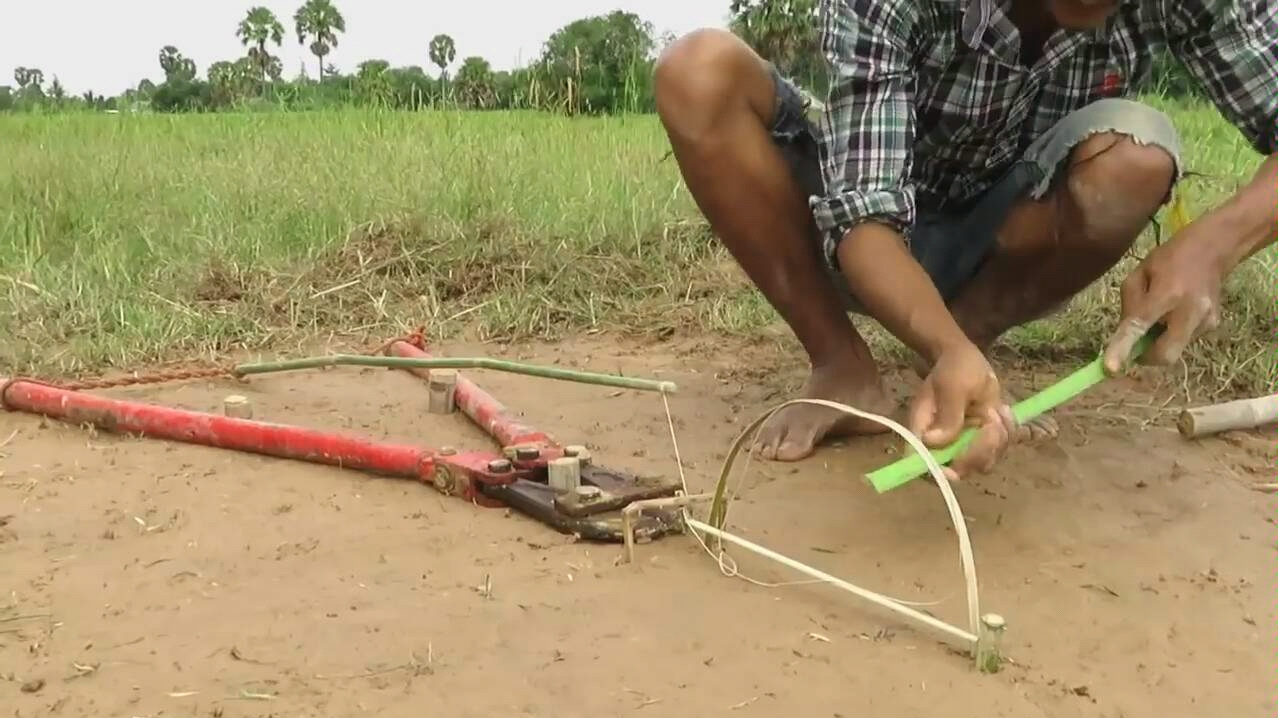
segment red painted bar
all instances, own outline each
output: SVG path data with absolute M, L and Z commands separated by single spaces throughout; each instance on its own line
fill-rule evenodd
M 17 380 L 7 384 L 0 377 L 0 407 L 44 416 L 79 425 L 88 423 L 106 432 L 130 434 L 354 469 L 380 475 L 429 481 L 434 463 L 434 452 L 419 447 L 378 442 L 362 438 L 300 427 L 234 418 L 106 397 L 57 388 L 40 383 Z
M 456 381 L 455 398 L 457 405 L 474 423 L 491 436 L 504 448 L 516 445 L 532 444 L 549 446 L 555 444 L 549 435 L 533 428 L 519 419 L 504 405 L 474 382 L 459 374 Z M 388 350 L 396 356 L 412 358 L 430 358 L 430 354 L 404 341 L 398 341 L 391 344 Z M 429 371 L 424 369 L 411 369 L 407 370 L 424 379 L 429 378 Z

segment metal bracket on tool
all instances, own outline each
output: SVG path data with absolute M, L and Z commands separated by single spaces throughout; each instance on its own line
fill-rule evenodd
M 620 542 L 624 540 L 623 521 L 619 512 L 636 501 L 673 496 L 679 485 L 640 478 L 591 465 L 582 467 L 579 486 L 569 491 L 558 490 L 548 485 L 548 461 L 564 456 L 560 447 L 544 447 L 521 447 L 515 462 L 491 452 L 458 452 L 444 447 L 436 453 L 429 482 L 442 493 L 468 500 L 485 507 L 510 507 L 562 532 L 593 541 Z M 636 530 L 651 539 L 679 530 L 681 525 L 674 513 L 652 512 L 642 518 Z
M 561 446 L 546 434 L 530 427 L 474 382 L 459 374 L 449 377 L 452 405 L 503 446 L 500 452 L 459 452 L 446 448 L 437 451 L 430 483 L 445 494 L 458 496 L 482 506 L 511 508 L 561 532 L 587 540 L 620 543 L 628 536 L 621 511 L 638 502 L 675 496 L 680 487 L 678 483 L 640 477 L 597 465 L 584 446 Z M 679 512 L 654 508 L 635 518 L 632 534 L 648 540 L 683 530 Z M 553 486 L 550 477 L 550 463 L 567 458 L 575 459 L 571 486 Z M 423 347 L 398 340 L 387 347 L 387 354 L 409 357 L 430 357 Z M 408 370 L 429 380 L 429 371 Z

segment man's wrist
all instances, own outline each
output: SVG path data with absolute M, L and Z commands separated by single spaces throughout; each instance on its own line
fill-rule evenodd
M 947 309 L 946 314 L 946 321 L 942 322 L 935 328 L 931 328 L 923 336 L 923 344 L 919 353 L 930 363 L 934 363 L 943 355 L 957 349 L 972 346 L 971 341 L 952 318 Z
M 1199 218 L 1194 224 L 1205 224 L 1189 235 L 1200 247 L 1204 260 L 1217 271 L 1222 279 L 1249 257 L 1273 243 L 1278 237 L 1278 205 L 1274 200 L 1274 187 L 1278 180 L 1278 155 L 1272 155 L 1266 159 L 1250 182 L 1239 190 L 1230 200 Z

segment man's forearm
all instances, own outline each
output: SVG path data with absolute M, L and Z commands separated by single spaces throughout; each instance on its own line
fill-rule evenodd
M 1267 157 L 1251 180 L 1226 202 L 1199 218 L 1197 222 L 1208 223 L 1213 231 L 1204 233 L 1220 242 L 1217 260 L 1222 276 L 1226 275 L 1250 256 L 1274 243 L 1278 236 L 1278 154 Z
M 910 253 L 899 233 L 886 225 L 874 222 L 865 222 L 854 227 L 840 244 L 838 252 L 840 267 L 854 293 L 871 315 L 902 342 L 928 360 L 934 362 L 947 347 L 968 341 L 952 316 L 930 278 Z

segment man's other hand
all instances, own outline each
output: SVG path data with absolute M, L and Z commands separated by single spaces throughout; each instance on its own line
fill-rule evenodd
M 1104 369 L 1111 375 L 1119 373 L 1129 358 L 1135 344 L 1156 324 L 1164 324 L 1165 330 L 1141 358 L 1142 364 L 1167 365 L 1178 360 L 1185 347 L 1199 334 L 1216 329 L 1220 322 L 1220 298 L 1222 275 L 1217 247 L 1220 243 L 1201 235 L 1199 229 L 1206 224 L 1189 226 L 1170 242 L 1154 249 L 1128 276 L 1121 287 L 1121 318 L 1117 329 L 1108 343 L 1103 356 Z

